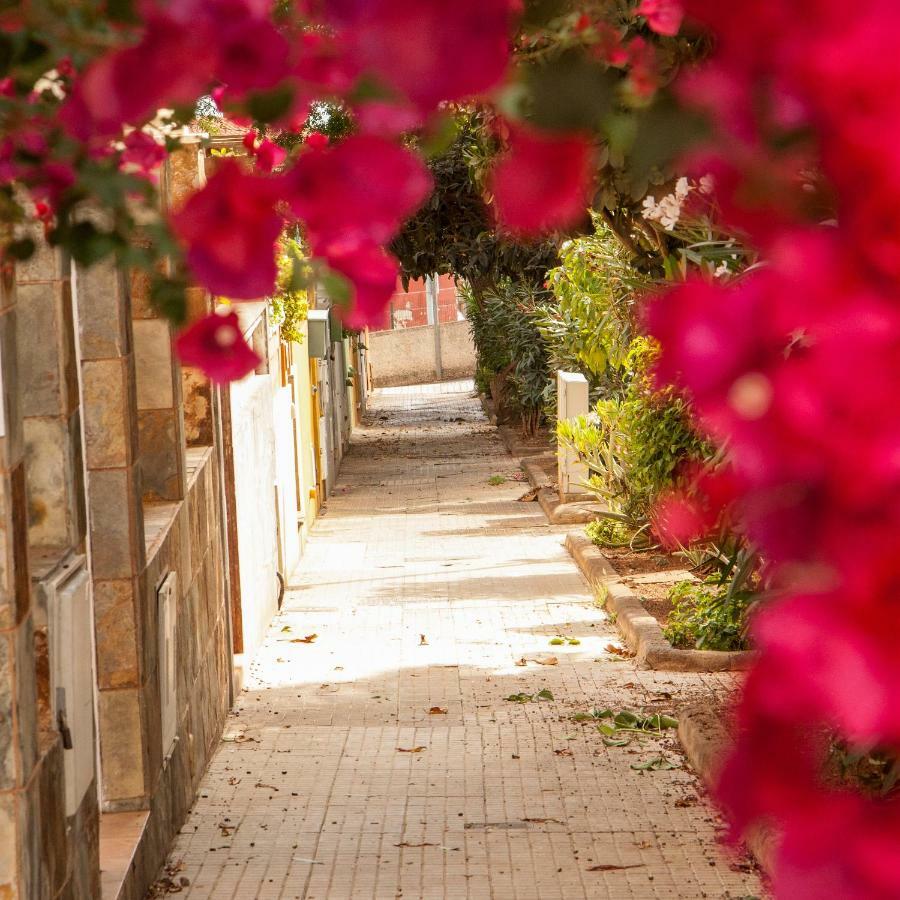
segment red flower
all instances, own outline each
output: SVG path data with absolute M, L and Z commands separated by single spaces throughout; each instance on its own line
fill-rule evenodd
M 270 173 L 283 164 L 287 156 L 287 151 L 282 147 L 265 138 L 261 143 L 254 151 L 257 163 L 257 167 L 263 172 Z
M 669 36 L 674 36 L 679 32 L 684 16 L 684 11 L 679 0 L 643 0 L 635 12 L 645 17 L 650 28 L 658 34 Z
M 317 243 L 348 235 L 364 236 L 375 243 L 384 243 L 390 240 L 427 197 L 432 187 L 431 177 L 423 162 L 411 152 L 393 142 L 372 135 L 355 135 L 332 147 L 320 148 L 311 144 L 285 179 L 285 193 L 293 212 L 306 224 L 314 250 Z
M 366 241 L 362 242 L 350 238 L 331 242 L 318 251 L 327 262 L 330 268 L 344 276 L 353 288 L 352 309 L 346 316 L 349 325 L 357 328 L 375 324 L 380 320 L 396 288 L 399 266 L 397 260 L 377 244 Z
M 370 0 L 364 3 L 350 0 L 324 0 L 327 13 L 339 27 L 347 55 L 402 93 L 424 112 L 432 111 L 440 102 L 460 100 L 483 93 L 497 86 L 505 75 L 509 60 L 513 4 L 508 0 L 455 0 L 451 3 L 434 0 Z
M 123 165 L 133 169 L 145 176 L 152 177 L 166 158 L 166 149 L 150 135 L 144 132 L 135 130 L 129 133 L 124 140 L 125 148 L 121 156 L 121 161 Z
M 125 123 L 142 123 L 161 106 L 194 102 L 206 87 L 217 58 L 215 35 L 202 28 L 187 28 L 163 15 L 155 12 L 148 20 L 142 39 L 137 45 L 100 57 L 75 83 L 71 94 L 61 110 L 62 123 L 72 135 L 85 140 L 95 136 L 107 137 L 117 134 Z
M 255 299 L 271 294 L 276 279 L 275 244 L 282 228 L 282 219 L 273 208 L 276 200 L 275 183 L 270 179 L 245 173 L 234 159 L 225 159 L 203 189 L 191 196 L 182 208 L 171 216 L 172 227 L 187 247 L 187 262 L 198 281 L 212 293 L 237 299 Z
M 510 129 L 509 148 L 496 165 L 490 177 L 489 186 L 501 224 L 512 232 L 526 236 L 534 236 L 574 226 L 586 217 L 593 193 L 595 174 L 595 158 L 593 146 L 588 138 L 579 134 L 551 135 L 518 126 Z
M 237 380 L 252 372 L 261 362 L 260 358 L 247 344 L 241 332 L 237 315 L 233 311 L 225 314 L 213 313 L 199 320 L 179 335 L 176 341 L 176 349 L 180 358 L 185 364 L 199 368 L 214 382 L 221 383 Z

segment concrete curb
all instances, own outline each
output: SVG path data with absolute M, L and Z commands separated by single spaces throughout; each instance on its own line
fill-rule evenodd
M 549 488 L 542 488 L 538 494 L 538 500 L 545 514 L 552 524 L 586 524 L 601 518 L 606 510 L 605 505 L 594 501 L 572 502 L 563 502 L 555 489 Z
M 715 787 L 722 767 L 730 751 L 732 738 L 726 723 L 727 719 L 722 710 L 708 705 L 697 704 L 678 709 L 678 737 L 690 765 L 698 774 L 709 790 Z M 745 845 L 767 875 L 772 876 L 778 849 L 779 835 L 773 827 L 760 825 L 750 829 L 745 838 Z
M 557 461 L 553 454 L 542 454 L 538 456 L 531 456 L 521 461 L 521 466 L 533 488 L 537 489 L 537 499 L 548 520 L 553 524 L 585 524 L 601 517 L 606 508 L 603 504 L 593 501 L 563 502 L 542 464 L 548 460 Z
M 691 672 L 745 671 L 751 665 L 754 655 L 751 651 L 713 651 L 676 649 L 669 643 L 656 619 L 646 611 L 637 595 L 627 586 L 600 550 L 584 536 L 570 532 L 566 537 L 565 546 L 593 588 L 603 593 L 607 610 L 615 616 L 616 624 L 630 649 L 635 653 L 637 665 L 656 670 Z

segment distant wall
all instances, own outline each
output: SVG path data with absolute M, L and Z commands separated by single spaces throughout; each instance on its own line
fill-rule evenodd
M 436 380 L 438 376 L 435 364 L 434 326 L 422 326 L 388 331 L 370 332 L 368 337 L 369 359 L 375 387 L 426 383 Z M 442 378 L 446 380 L 472 376 L 475 370 L 476 356 L 468 321 L 456 321 L 440 325 Z

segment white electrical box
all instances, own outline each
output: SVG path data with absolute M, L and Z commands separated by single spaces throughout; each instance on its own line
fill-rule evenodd
M 95 777 L 95 747 L 93 617 L 90 584 L 84 556 L 76 556 L 65 561 L 46 585 L 51 683 L 51 707 L 55 725 L 63 736 L 65 785 L 65 809 L 67 818 L 76 813 L 87 790 Z
M 560 370 L 557 374 L 557 414 L 559 422 L 587 415 L 590 409 L 589 398 L 589 386 L 585 377 L 579 373 L 568 372 Z M 558 488 L 561 499 L 565 502 L 567 496 L 586 493 L 585 483 L 589 476 L 588 468 L 579 458 L 575 451 L 560 444 L 558 448 Z
M 176 661 L 177 572 L 170 572 L 159 587 L 157 594 L 159 630 L 159 660 L 158 664 L 162 736 L 162 754 L 164 759 L 171 755 L 177 732 L 177 684 Z

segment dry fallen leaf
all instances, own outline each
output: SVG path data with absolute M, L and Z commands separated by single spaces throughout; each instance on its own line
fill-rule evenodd
M 527 666 L 527 660 L 523 657 L 521 658 L 515 662 L 515 665 L 519 667 L 523 667 Z
M 420 646 L 427 646 L 428 642 L 425 634 L 420 634 Z
M 234 826 L 228 825 L 224 823 L 219 823 L 218 826 L 223 837 L 227 837 L 232 835 L 237 828 Z
M 555 749 L 554 751 L 555 755 L 560 756 L 572 756 L 572 751 L 566 747 L 561 749 Z
M 632 652 L 622 647 L 610 643 L 605 646 L 605 651 L 614 655 L 627 658 L 634 656 Z
M 412 748 L 404 748 L 398 747 L 397 750 L 404 753 L 419 753 L 424 751 L 428 748 L 424 746 L 417 746 Z
M 517 498 L 517 502 L 532 502 L 536 500 L 539 492 L 538 488 L 531 489 L 521 496 Z
M 559 662 L 558 658 L 554 656 L 543 658 L 535 658 L 535 662 L 541 665 L 552 666 L 556 666 Z
M 429 715 L 443 715 L 447 714 L 448 710 L 446 708 L 442 708 L 437 706 L 434 706 L 429 709 Z
M 310 644 L 314 642 L 318 638 L 317 634 L 313 633 L 302 638 L 291 639 L 290 643 L 301 643 Z
M 395 847 L 402 848 L 415 848 L 430 847 L 437 846 L 436 844 L 427 842 L 416 843 L 412 843 L 404 841 L 399 843 L 394 844 Z

